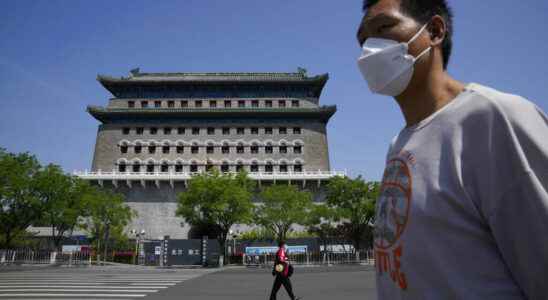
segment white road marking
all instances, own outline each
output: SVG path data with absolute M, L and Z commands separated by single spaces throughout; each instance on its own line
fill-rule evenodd
M 122 298 L 145 297 L 147 294 L 54 294 L 46 293 L 25 293 L 23 294 L 0 294 L 0 298 L 7 297 L 76 297 L 74 296 L 83 297 L 100 297 L 101 299 L 108 298 Z
M 67 289 L 45 288 L 31 288 L 29 289 L 1 289 L 0 292 L 123 292 L 130 293 L 134 292 L 141 293 L 154 293 L 159 291 L 157 290 L 138 290 L 138 291 L 131 289 Z
M 159 273 L 125 273 L 89 272 L 83 269 L 82 272 L 59 273 L 35 272 L 0 273 L 0 300 L 6 299 L 36 300 L 40 299 L 55 300 L 129 300 L 144 297 L 175 285 L 179 283 L 211 273 L 196 271 L 157 274 Z
M 128 288 L 128 286 L 114 286 L 104 285 L 94 286 L 93 284 L 85 285 L 38 285 L 30 283 L 27 285 L 4 285 L 0 284 L 0 291 L 7 288 L 84 288 L 95 289 L 108 288 L 112 289 L 121 288 Z M 168 286 L 133 286 L 132 284 L 131 289 L 164 289 Z
M 66 280 L 61 282 L 82 283 L 87 283 L 91 281 L 93 281 L 99 283 L 109 283 L 120 282 L 143 283 L 153 283 L 157 284 L 170 283 L 175 283 L 175 284 L 180 282 L 183 280 L 179 280 L 175 281 L 174 280 L 168 281 L 145 280 L 105 280 L 84 279 L 80 280 Z M 24 281 L 22 280 L 4 280 L 0 281 L 3 283 L 26 282 L 30 281 L 43 283 L 47 283 L 49 282 L 54 283 L 58 283 L 61 281 L 59 280 L 48 280 L 42 279 L 38 280 L 34 279 L 29 279 Z

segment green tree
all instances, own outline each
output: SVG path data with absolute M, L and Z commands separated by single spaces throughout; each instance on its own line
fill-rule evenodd
M 224 262 L 226 240 L 230 229 L 234 224 L 246 224 L 252 222 L 252 212 L 253 204 L 251 201 L 253 183 L 248 179 L 247 174 L 243 172 L 236 174 L 221 174 L 216 169 L 211 172 L 198 174 L 192 177 L 189 181 L 187 191 L 179 194 L 176 215 L 183 217 L 191 226 L 203 226 L 203 224 L 208 224 L 212 226 L 221 249 L 219 260 L 219 266 L 222 267 Z
M 40 170 L 40 165 L 35 157 L 27 153 L 14 154 L 6 152 L 5 149 L 0 148 L 0 232 L 2 244 L 0 247 L 8 248 L 12 247 L 12 242 L 17 236 L 24 235 L 26 229 L 37 219 L 41 217 L 41 203 L 36 191 L 34 175 Z
M 83 197 L 86 193 L 90 192 L 91 187 L 85 182 L 75 177 L 65 174 L 59 166 L 49 164 L 35 175 L 37 191 L 43 206 L 41 223 L 51 225 L 51 233 L 54 246 L 57 250 L 60 250 L 62 240 L 66 233 L 72 232 L 85 215 L 86 212 Z
M 307 191 L 302 191 L 293 185 L 273 185 L 266 188 L 259 194 L 262 201 L 255 209 L 255 223 L 274 233 L 278 241 L 285 240 L 290 229 L 293 224 L 306 225 L 308 221 L 308 215 L 312 207 L 312 194 Z
M 243 232 L 239 237 L 240 240 L 249 241 L 271 241 L 275 239 L 274 233 L 262 227 L 260 227 L 247 231 Z
M 95 241 L 97 252 L 103 251 L 103 256 L 106 260 L 110 241 L 117 236 L 112 233 L 124 232 L 122 231 L 136 214 L 124 201 L 123 195 L 115 193 L 109 190 L 97 188 L 93 188 L 86 192 L 82 198 L 86 206 L 87 216 L 81 226 L 90 233 Z
M 337 211 L 329 206 L 325 203 L 315 204 L 308 216 L 307 227 L 308 232 L 315 235 L 319 238 L 320 242 L 324 247 L 326 250 L 329 243 L 337 237 L 337 221 L 339 220 L 339 216 L 337 215 Z M 324 253 L 324 260 L 325 258 L 325 251 Z
M 354 179 L 338 176 L 331 179 L 327 186 L 327 190 L 326 201 L 327 205 L 336 211 L 334 220 L 340 221 L 338 230 L 344 233 L 346 237 L 352 241 L 357 257 L 359 254 L 359 250 L 362 249 L 363 241 L 366 240 L 370 243 L 372 230 L 371 226 L 375 215 L 375 204 L 379 193 L 380 187 L 379 183 L 375 182 L 367 182 L 362 179 L 361 176 Z

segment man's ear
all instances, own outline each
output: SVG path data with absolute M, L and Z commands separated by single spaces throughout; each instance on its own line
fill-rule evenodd
M 430 20 L 430 24 L 428 27 L 429 33 L 430 31 L 431 42 L 431 46 L 433 47 L 440 46 L 444 40 L 446 36 L 447 27 L 445 21 L 441 16 L 437 15 L 436 15 Z

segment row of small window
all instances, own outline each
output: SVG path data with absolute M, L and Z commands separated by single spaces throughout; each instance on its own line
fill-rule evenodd
M 179 127 L 175 129 L 171 127 L 162 128 L 164 135 L 170 135 L 176 130 L 178 134 L 183 135 L 187 133 L 187 128 L 183 127 Z M 202 128 L 198 127 L 193 127 L 189 129 L 193 135 L 199 135 Z M 232 131 L 230 127 L 222 127 L 221 131 L 223 135 L 230 135 Z M 237 127 L 239 128 L 235 128 L 236 134 L 240 135 L 244 135 L 246 132 L 246 128 L 242 127 Z M 217 128 L 213 127 L 207 127 L 206 130 L 208 135 L 215 135 Z M 258 135 L 260 130 L 257 126 L 249 128 L 249 132 L 254 135 Z M 264 134 L 273 134 L 274 130 L 272 127 L 261 128 L 263 130 Z M 278 134 L 287 134 L 289 129 L 285 127 L 278 127 Z M 149 128 L 149 132 L 152 136 L 158 134 L 159 129 L 156 127 Z M 292 134 L 301 134 L 302 131 L 300 127 L 292 127 Z M 138 135 L 144 134 L 144 127 L 137 127 L 134 132 Z M 128 128 L 123 128 L 121 132 L 125 135 L 129 135 L 132 129 Z
M 291 107 L 300 107 L 300 103 L 299 100 L 275 100 L 277 101 L 269 100 L 253 100 L 249 101 L 241 100 L 234 101 L 230 100 L 221 101 L 211 100 L 206 101 L 202 100 L 188 101 L 189 100 L 175 101 L 174 100 L 168 101 L 128 101 L 128 108 L 135 108 L 138 102 L 141 108 L 150 108 L 148 107 L 160 108 L 164 107 L 173 108 L 177 107 L 184 108 L 189 108 L 189 102 L 192 102 L 194 108 L 202 108 L 207 104 L 209 108 L 218 108 L 222 103 L 224 108 L 230 108 L 235 107 L 242 108 L 249 107 L 256 108 L 263 107 L 270 108 L 274 107 L 274 103 L 276 103 L 278 108 L 287 108 L 290 102 Z M 261 101 L 263 105 L 260 107 Z
M 190 148 L 190 153 L 195 154 L 200 154 L 200 146 L 182 146 L 180 145 L 175 147 L 176 153 L 181 154 L 185 152 L 185 148 Z M 231 146 L 225 145 L 220 147 L 221 154 L 231 154 Z M 264 153 L 269 154 L 274 153 L 274 146 L 268 145 L 264 147 Z M 284 154 L 288 153 L 288 146 L 285 146 L 276 146 L 278 149 L 278 153 Z M 241 154 L 245 153 L 245 146 L 241 145 L 236 146 L 232 146 L 236 148 L 236 153 Z M 171 146 L 160 146 L 161 150 L 163 154 L 169 154 L 171 150 Z M 259 153 L 259 146 L 253 145 L 248 147 L 250 148 L 250 153 L 255 154 Z M 302 146 L 293 146 L 292 149 L 294 154 L 302 154 Z M 216 146 L 206 146 L 205 148 L 207 154 L 214 154 Z M 148 152 L 150 154 L 155 154 L 157 150 L 157 146 L 147 146 Z M 142 153 L 143 146 L 138 145 L 133 147 L 134 149 L 134 153 L 138 154 Z M 128 146 L 124 145 L 119 147 L 122 154 L 128 153 Z
M 229 172 L 234 171 L 238 172 L 243 171 L 258 172 L 263 171 L 267 173 L 274 173 L 274 165 L 270 163 L 265 164 L 262 169 L 256 162 L 250 165 L 239 164 L 232 166 L 227 163 L 224 163 L 219 166 L 211 165 L 206 165 L 202 167 L 207 171 L 210 171 L 215 168 L 219 169 L 222 172 Z M 118 166 L 118 171 L 122 173 L 126 173 L 130 167 L 132 173 L 140 173 L 143 165 L 138 163 L 127 165 L 121 162 Z M 278 170 L 277 171 L 281 173 L 288 173 L 291 166 L 293 172 L 303 172 L 303 165 L 298 163 L 297 164 L 290 166 L 286 164 L 281 164 L 277 166 Z M 156 166 L 153 164 L 146 164 L 144 169 L 146 173 L 156 173 Z M 200 166 L 197 164 L 190 164 L 188 168 L 188 172 L 194 173 L 200 171 Z M 170 165 L 166 164 L 161 164 L 159 167 L 159 172 L 166 173 L 170 172 Z M 174 169 L 175 173 L 183 173 L 185 168 L 184 164 L 175 164 Z

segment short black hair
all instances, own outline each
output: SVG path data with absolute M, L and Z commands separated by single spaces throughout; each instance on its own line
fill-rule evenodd
M 409 16 L 422 25 L 428 23 L 434 15 L 439 15 L 445 20 L 446 26 L 446 35 L 444 40 L 442 43 L 442 48 L 444 68 L 446 70 L 449 63 L 452 51 L 453 23 L 453 13 L 451 8 L 448 4 L 446 0 L 400 0 L 402 12 Z M 362 9 L 365 12 L 371 7 L 381 0 L 364 0 Z
M 281 247 L 287 243 L 283 240 L 280 240 L 278 243 L 278 247 Z

